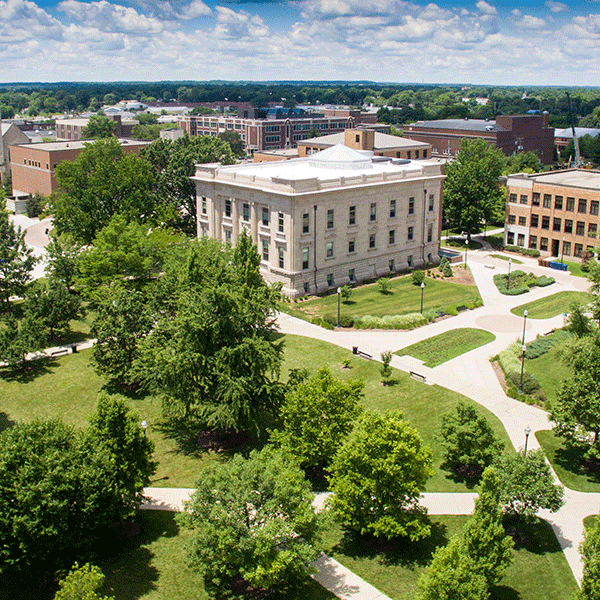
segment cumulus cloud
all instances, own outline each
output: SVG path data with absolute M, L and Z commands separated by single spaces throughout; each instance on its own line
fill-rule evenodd
M 553 0 L 545 0 L 547 1 L 543 4 L 553 13 L 567 12 L 569 9 L 567 5 Z
M 513 23 L 518 27 L 526 29 L 540 29 L 546 27 L 547 24 L 545 20 L 531 15 L 523 15 L 520 10 L 514 9 L 511 13 Z
M 231 38 L 264 37 L 269 34 L 269 29 L 259 15 L 252 15 L 244 11 L 236 12 L 225 7 L 217 6 L 217 21 L 215 29 L 215 36 L 222 38 Z
M 477 8 L 483 13 L 485 14 L 492 15 L 497 15 L 497 8 L 492 5 L 491 5 L 484 0 L 480 0 L 480 1 L 476 3 Z
M 61 39 L 63 27 L 61 23 L 33 2 L 26 0 L 0 0 L 0 40 L 5 43 L 19 43 L 29 39 Z

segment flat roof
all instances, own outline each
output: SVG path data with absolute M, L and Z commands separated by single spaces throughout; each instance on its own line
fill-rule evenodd
M 428 147 L 430 144 L 401 137 L 374 131 L 374 150 L 382 150 L 411 147 Z M 304 146 L 310 145 L 317 146 L 329 146 L 339 144 L 344 144 L 345 138 L 345 131 L 299 141 L 296 144 Z M 361 130 L 360 126 L 351 130 Z
M 557 171 L 533 175 L 528 177 L 538 183 L 576 187 L 596 190 L 600 190 L 600 171 L 595 171 L 583 169 L 569 169 L 571 170 Z
M 443 120 L 421 121 L 404 126 L 406 127 L 404 128 L 410 131 L 409 127 L 420 127 L 435 129 L 452 129 L 466 131 L 486 131 L 488 127 L 492 127 L 491 132 L 505 131 L 505 128 L 497 125 L 495 120 L 475 119 L 445 119 Z
M 93 139 L 88 139 L 86 140 L 57 141 L 34 143 L 20 144 L 14 145 L 30 149 L 37 149 L 47 151 L 53 151 L 70 149 L 81 149 L 97 140 Z M 123 146 L 133 146 L 146 145 L 152 142 L 148 141 L 132 139 L 128 138 L 118 138 L 119 143 Z

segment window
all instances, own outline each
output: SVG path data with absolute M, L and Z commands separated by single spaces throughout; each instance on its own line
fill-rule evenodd
M 528 196 L 526 195 L 520 195 L 520 204 L 528 205 Z
M 207 202 L 206 197 L 202 197 L 201 206 L 201 210 L 202 214 L 206 215 L 207 213 Z
M 564 228 L 564 232 L 567 233 L 572 233 L 573 231 L 573 221 L 571 220 L 565 219 Z
M 267 239 L 263 239 L 262 242 L 262 258 L 265 262 L 269 260 L 269 240 Z
M 410 150 L 408 150 L 407 153 L 407 158 L 410 159 L 411 159 L 412 155 Z
M 430 194 L 429 197 L 428 211 L 430 211 L 430 212 L 434 210 L 435 197 L 434 194 Z
M 281 212 L 279 212 L 278 215 L 278 231 L 280 232 L 284 232 L 284 214 Z
M 585 199 L 579 199 L 578 204 L 578 213 L 586 214 L 587 210 L 587 200 Z
M 576 235 L 584 235 L 585 233 L 585 223 L 580 221 L 577 221 L 576 230 Z
M 306 247 L 302 249 L 302 266 L 303 270 L 305 270 L 309 268 L 309 249 L 310 248 Z
M 408 212 L 409 215 L 414 213 L 415 200 L 414 197 L 410 197 L 409 199 Z
M 394 199 L 393 198 L 390 202 L 390 212 L 389 214 L 390 218 L 394 218 L 396 215 L 396 200 Z
M 597 224 L 591 222 L 588 226 L 588 237 L 595 238 L 597 237 Z
M 360 136 L 361 135 L 357 134 L 355 136 L 355 143 L 360 143 Z
M 327 229 L 330 229 L 334 227 L 334 209 L 328 209 L 327 212 L 327 226 L 326 224 Z
M 543 203 L 543 207 L 546 208 L 551 208 L 551 206 L 552 196 L 548 194 L 544 194 Z
M 354 281 L 355 279 L 355 270 L 354 268 L 350 268 L 348 272 L 348 277 L 350 281 Z
M 243 221 L 250 221 L 250 206 L 248 203 L 244 203 L 243 206 Z
M 225 217 L 231 217 L 231 199 L 229 198 L 228 197 L 225 201 Z
M 332 258 L 333 256 L 333 242 L 327 242 L 326 245 L 326 257 L 328 258 Z
M 262 211 L 262 223 L 265 227 L 269 225 L 269 209 L 263 206 Z
M 408 255 L 407 258 L 407 263 L 409 267 L 412 267 L 413 263 L 413 255 Z
M 369 237 L 369 248 L 371 248 L 372 249 L 376 247 L 376 238 L 375 234 L 370 234 Z
M 519 233 L 517 237 L 517 246 L 522 247 L 523 247 L 525 242 L 523 241 L 525 240 L 524 235 Z
M 563 206 L 563 197 L 561 196 L 556 196 L 555 199 L 555 209 L 560 210 L 562 210 Z
M 562 254 L 569 256 L 571 255 L 571 243 L 569 242 L 563 242 L 562 247 Z
M 539 215 L 535 214 L 532 214 L 531 217 L 530 227 L 536 227 L 536 229 L 539 225 Z
M 537 249 L 537 236 L 531 236 L 530 234 L 529 239 L 529 248 L 536 249 Z
M 577 257 L 581 257 L 583 252 L 583 245 L 581 244 L 576 243 L 574 246 L 574 256 Z
M 377 217 L 376 210 L 376 203 L 371 203 L 370 206 L 370 221 L 375 221 Z
M 423 152 L 423 157 L 424 159 L 427 158 L 427 153 L 428 153 L 427 149 L 424 149 Z
M 515 224 L 516 222 L 516 216 L 513 214 L 509 214 L 508 217 L 508 224 Z
M 575 200 L 573 197 L 567 197 L 566 204 L 566 209 L 567 211 L 574 212 Z
M 309 292 L 309 286 L 308 282 L 304 282 L 303 285 L 304 292 L 305 294 Z
M 419 157 L 419 150 L 415 150 L 415 158 L 418 159 Z
M 414 232 L 414 228 L 411 226 L 409 227 L 408 228 L 407 237 L 409 241 L 413 239 Z
M 515 193 L 510 193 L 509 196 L 509 202 L 514 203 L 518 202 L 517 201 L 517 194 Z
M 356 222 L 356 206 L 350 206 L 349 209 L 349 225 L 354 225 Z
M 333 286 L 333 275 L 334 274 L 330 273 L 326 276 L 328 288 Z
M 507 235 L 507 244 L 510 245 L 514 245 L 514 236 L 515 236 L 514 232 L 508 232 Z
M 590 215 L 596 215 L 596 217 L 599 213 L 599 202 L 597 201 L 591 201 L 590 204 Z
M 548 249 L 548 238 L 543 237 L 541 238 L 540 239 L 540 250 L 543 251 L 547 251 Z
M 226 244 L 230 245 L 231 244 L 232 234 L 231 230 L 225 230 L 225 238 Z
M 428 224 L 427 231 L 427 242 L 432 242 L 433 234 L 433 224 Z
M 302 233 L 309 233 L 309 213 L 303 213 L 302 220 Z
M 390 245 L 395 244 L 395 230 L 389 230 L 388 235 L 388 242 Z
M 389 271 L 392 272 L 395 270 L 395 263 L 394 259 L 390 259 L 388 262 Z
M 549 229 L 550 221 L 550 217 L 548 216 L 542 216 L 542 229 Z
M 540 194 L 538 193 L 533 193 L 532 196 L 532 205 L 535 206 L 539 206 L 540 204 Z
M 554 218 L 553 221 L 553 231 L 561 232 L 561 219 L 559 218 Z
M 348 252 L 350 253 L 354 253 L 355 251 L 355 241 L 354 239 L 350 239 L 348 242 Z
M 279 268 L 283 269 L 284 267 L 284 249 L 281 245 L 278 248 L 278 256 Z
M 525 216 L 519 216 L 518 218 L 518 222 L 519 226 L 526 226 L 526 222 L 527 220 Z

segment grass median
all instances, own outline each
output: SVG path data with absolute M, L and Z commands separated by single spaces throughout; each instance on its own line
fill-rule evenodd
M 511 309 L 511 313 L 518 316 L 523 316 L 524 310 L 528 310 L 528 318 L 537 319 L 547 319 L 552 318 L 568 311 L 573 302 L 583 305 L 591 302 L 593 298 L 591 294 L 584 292 L 579 292 L 563 291 L 534 301 L 523 304 Z

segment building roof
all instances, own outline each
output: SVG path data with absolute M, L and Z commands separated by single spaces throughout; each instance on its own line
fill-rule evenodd
M 70 149 L 82 149 L 87 145 L 97 141 L 93 139 L 89 139 L 85 140 L 55 141 L 49 142 L 45 142 L 30 144 L 18 144 L 14 146 L 23 146 L 29 149 L 41 150 L 49 152 Z M 119 143 L 123 146 L 140 146 L 147 145 L 152 142 L 127 138 L 118 138 Z
M 84 118 L 80 118 L 58 119 L 55 122 L 55 126 L 61 125 L 67 125 L 85 127 L 89 122 L 89 116 Z
M 508 176 L 508 178 L 527 179 L 532 180 L 536 183 L 589 189 L 594 190 L 600 190 L 600 171 L 596 171 L 584 169 L 569 169 L 545 173 L 535 174 L 519 174 L 515 176 Z
M 404 149 L 408 147 L 413 148 L 428 147 L 430 144 L 397 136 L 382 133 L 374 131 L 374 151 L 381 150 Z M 314 138 L 298 141 L 297 145 L 324 146 L 331 146 L 337 144 L 344 144 L 345 138 L 345 131 Z
M 600 133 L 600 129 L 595 128 L 591 128 L 575 127 L 576 136 L 579 138 L 585 135 L 589 135 L 592 137 L 597 137 Z M 565 129 L 555 130 L 555 138 L 567 138 L 569 139 L 573 137 L 573 133 L 571 127 Z
M 408 125 L 406 129 L 413 127 L 437 129 L 452 129 L 464 131 L 490 131 L 492 132 L 505 131 L 505 128 L 497 125 L 495 120 L 475 119 L 442 119 L 444 120 L 420 121 Z

